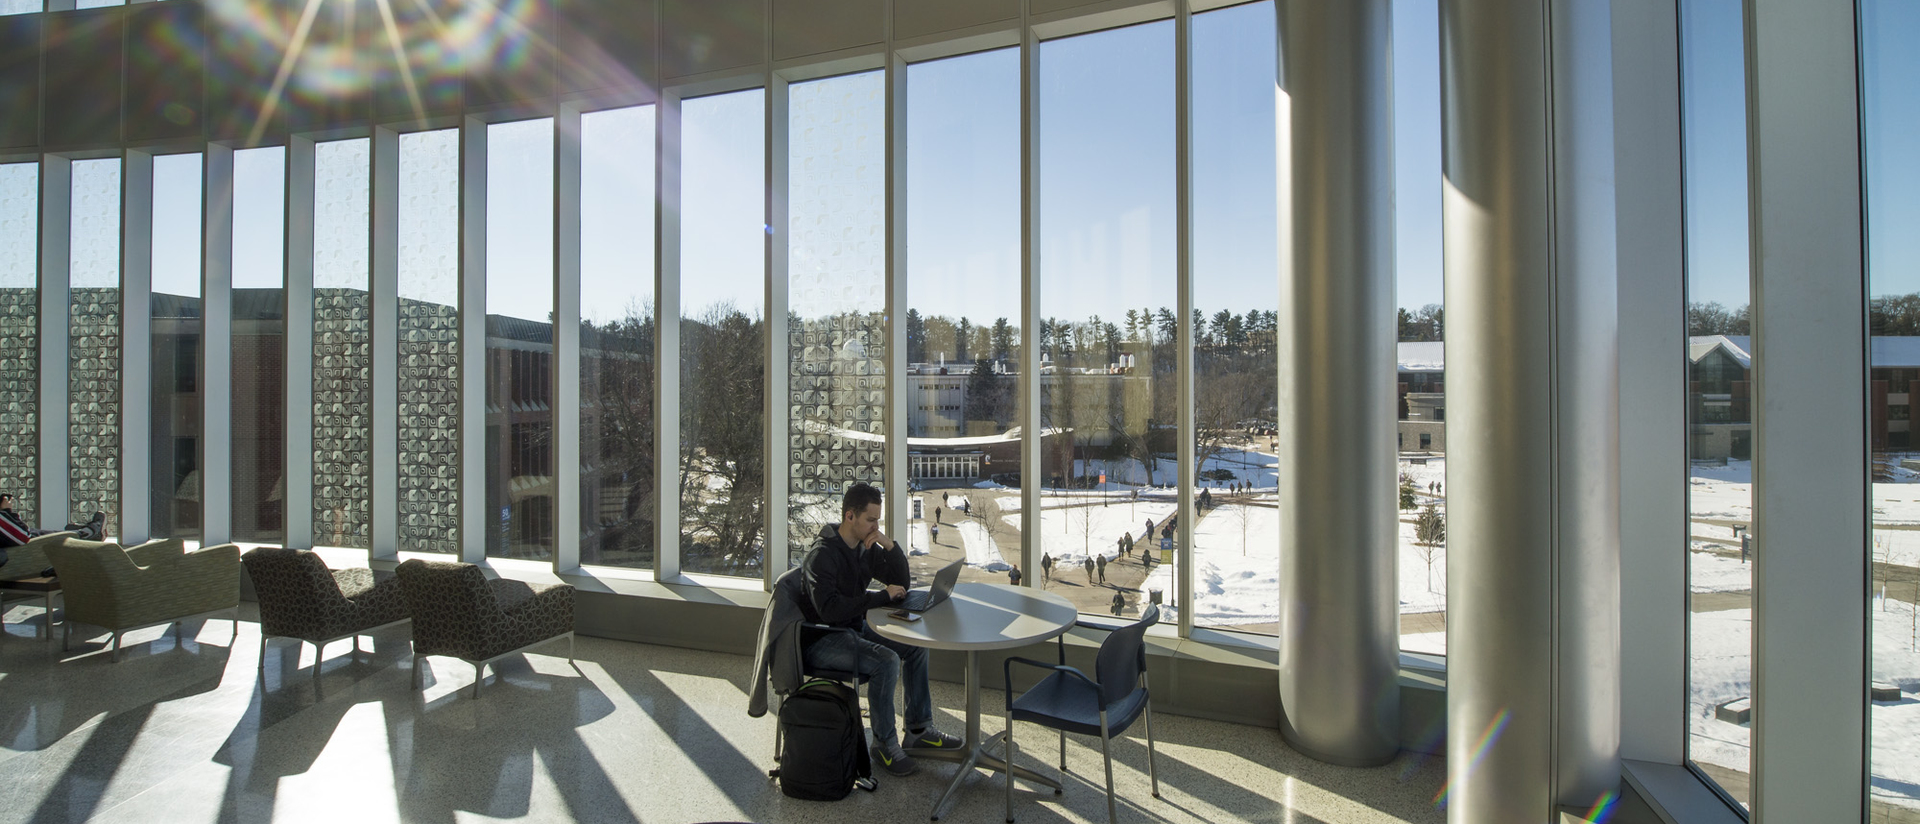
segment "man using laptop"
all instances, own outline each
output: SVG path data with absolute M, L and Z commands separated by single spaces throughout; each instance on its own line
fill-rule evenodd
M 843 633 L 833 633 L 810 644 L 803 655 L 811 668 L 858 672 L 869 677 L 868 696 L 876 759 L 893 775 L 906 776 L 917 770 L 917 763 L 905 752 L 895 724 L 894 695 L 897 684 L 905 678 L 907 747 L 957 748 L 963 741 L 933 728 L 926 649 L 885 640 L 866 626 L 865 611 L 903 600 L 910 579 L 906 558 L 899 546 L 880 531 L 882 493 L 870 485 L 856 482 L 844 492 L 841 523 L 823 527 L 803 561 L 807 595 L 801 607 L 807 621 L 859 631 L 859 639 Z M 884 590 L 867 590 L 875 578 L 883 582 Z

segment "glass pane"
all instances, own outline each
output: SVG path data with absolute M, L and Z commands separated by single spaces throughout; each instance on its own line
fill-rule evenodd
M 38 220 L 39 169 L 37 163 L 0 164 L 0 361 L 10 365 L 0 382 L 0 437 L 9 447 L 0 451 L 0 477 L 8 479 L 7 491 L 15 494 L 15 509 L 27 524 L 40 528 L 38 462 L 39 365 Z
M 1173 459 L 1177 434 L 1175 334 L 1176 292 L 1173 22 L 1164 21 L 1044 42 L 1040 47 L 1040 234 L 1041 461 L 1043 578 L 1084 612 L 1133 616 L 1158 600 L 1164 621 L 1174 621 L 1178 598 L 1173 571 L 1177 472 Z M 1098 556 L 1111 562 L 1124 535 L 1143 535 L 1148 553 L 1144 581 L 1133 587 L 1101 582 Z M 1150 310 L 1155 320 L 1148 334 L 1139 334 L 1137 316 Z M 1131 340 L 1119 325 L 1135 310 L 1137 340 Z M 1133 500 L 1133 486 L 1154 487 Z M 1195 318 L 1195 332 L 1205 330 L 1205 319 Z
M 42 513 L 43 528 L 59 528 L 55 521 L 67 517 L 85 523 L 95 512 L 105 512 L 104 535 L 117 537 L 120 483 L 121 334 L 120 243 L 121 160 L 115 159 L 73 161 L 71 189 L 69 328 L 69 513 Z
M 0 0 L 0 15 L 6 15 L 36 13 L 43 10 L 43 0 Z M 16 502 L 16 509 L 20 508 L 24 502 Z M 28 523 L 36 523 L 30 519 Z M 25 497 L 22 493 L 15 494 Z
M 202 154 L 165 155 L 154 158 L 151 325 L 151 512 L 153 537 L 197 540 L 201 537 L 202 479 L 199 470 L 203 424 L 200 385 L 202 326 Z
M 459 138 L 455 128 L 399 136 L 398 380 L 399 419 L 398 548 L 403 551 L 458 553 L 460 545 L 459 492 L 460 451 L 459 294 Z
M 1019 408 L 1021 251 L 1019 55 L 1015 48 L 909 65 L 907 72 L 908 311 L 906 321 L 908 472 L 917 489 L 909 536 L 897 536 L 911 551 L 911 567 L 917 580 L 928 580 L 941 565 L 964 557 L 962 581 L 1006 582 L 1023 546 L 1019 522 L 1021 451 Z
M 1688 441 L 1691 461 L 1689 491 L 1690 535 L 1688 540 L 1690 689 L 1688 755 L 1693 763 L 1742 806 L 1749 801 L 1750 726 L 1744 719 L 1752 697 L 1751 526 L 1752 518 L 1750 379 L 1753 364 L 1747 318 L 1750 284 L 1748 265 L 1746 123 L 1741 4 L 1735 0 L 1685 0 L 1681 6 L 1685 203 L 1687 227 Z
M 682 567 L 685 571 L 760 577 L 765 536 L 764 372 L 768 345 L 764 333 L 766 227 L 764 192 L 764 92 L 757 89 L 684 101 L 682 112 L 680 279 L 681 283 L 681 435 L 680 472 Z
M 790 90 L 789 153 L 789 340 L 785 348 L 789 375 L 789 562 L 797 562 L 823 526 L 840 522 L 839 499 L 848 485 L 863 481 L 884 490 L 885 318 L 885 140 L 884 73 L 877 71 L 794 84 Z
M 641 106 L 585 114 L 582 118 L 581 242 L 580 423 L 581 564 L 652 568 L 655 528 L 655 454 L 654 157 L 655 107 Z
M 1446 435 L 1444 381 L 1444 305 L 1441 236 L 1441 146 L 1438 9 L 1433 3 L 1394 3 L 1393 27 L 1405 36 L 1394 37 L 1393 113 L 1395 137 L 1397 334 L 1398 548 L 1401 647 L 1406 652 L 1446 654 Z
M 1194 625 L 1277 634 L 1279 525 L 1275 494 L 1277 463 L 1272 432 L 1277 425 L 1276 338 L 1278 315 L 1275 98 L 1276 28 L 1274 4 L 1261 1 L 1192 17 L 1193 304 L 1208 321 L 1197 333 L 1194 363 L 1197 478 L 1201 487 L 1194 537 Z M 1123 331 L 1129 341 L 1153 336 L 1152 318 L 1129 307 Z
M 1920 37 L 1920 5 L 1883 0 L 1861 2 L 1861 67 L 1868 229 L 1868 265 L 1872 354 L 1868 401 L 1871 425 L 1871 512 L 1870 671 L 1873 689 L 1870 717 L 1870 821 L 1920 819 L 1920 720 L 1920 586 L 1920 452 L 1912 434 L 1914 380 L 1920 377 L 1920 259 L 1920 239 L 1910 230 L 1920 218 L 1920 104 L 1910 90 L 1909 79 L 1920 75 L 1920 56 L 1909 46 Z
M 322 546 L 370 548 L 371 415 L 370 304 L 370 143 L 366 138 L 317 144 L 315 148 L 315 212 L 313 349 L 314 541 Z
M 486 491 L 489 516 L 485 550 L 490 557 L 551 558 L 554 536 L 552 418 L 553 200 L 553 121 L 544 118 L 487 126 L 487 336 Z
M 234 152 L 234 202 L 232 328 L 232 532 L 234 541 L 276 543 L 283 541 L 285 392 L 284 387 L 284 213 L 285 155 L 282 147 L 268 147 Z

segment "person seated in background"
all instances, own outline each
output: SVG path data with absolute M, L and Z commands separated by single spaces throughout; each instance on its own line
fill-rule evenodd
M 10 493 L 0 493 L 0 548 L 23 546 L 33 537 L 48 534 L 47 530 L 38 530 L 27 524 L 14 508 L 15 496 Z M 104 513 L 96 511 L 86 523 L 69 523 L 63 531 L 71 531 L 84 540 L 100 541 L 104 523 Z
M 908 747 L 956 749 L 963 741 L 933 728 L 926 649 L 887 640 L 873 631 L 865 621 L 866 611 L 903 600 L 910 577 L 906 559 L 898 544 L 880 531 L 882 492 L 866 483 L 854 483 L 844 492 L 841 523 L 823 526 L 803 561 L 807 597 L 800 603 L 807 622 L 852 629 L 860 634 L 830 633 L 810 644 L 802 654 L 810 668 L 859 673 L 869 677 L 868 698 L 876 758 L 892 775 L 906 776 L 918 769 L 915 760 L 906 754 L 897 729 L 894 713 L 896 685 L 905 680 Z M 869 584 L 877 578 L 885 585 L 883 590 L 868 591 Z

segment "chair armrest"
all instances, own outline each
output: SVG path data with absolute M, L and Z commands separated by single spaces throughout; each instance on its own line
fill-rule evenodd
M 1003 664 L 1003 676 L 1005 687 L 1005 699 L 1009 712 L 1014 698 L 1013 682 L 1011 678 L 1012 667 L 1015 663 L 1065 674 L 1075 677 L 1097 690 L 1099 685 L 1078 669 L 1064 664 L 1048 664 L 1031 659 L 1020 657 L 1008 657 Z

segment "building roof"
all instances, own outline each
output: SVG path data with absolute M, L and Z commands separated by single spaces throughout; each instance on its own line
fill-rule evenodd
M 1398 372 L 1444 372 L 1444 343 L 1440 341 L 1423 341 L 1421 342 L 1401 342 L 1397 344 Z
M 1696 364 L 1717 348 L 1723 350 L 1743 368 L 1752 368 L 1751 349 L 1751 336 L 1706 335 L 1688 337 L 1688 362 Z

